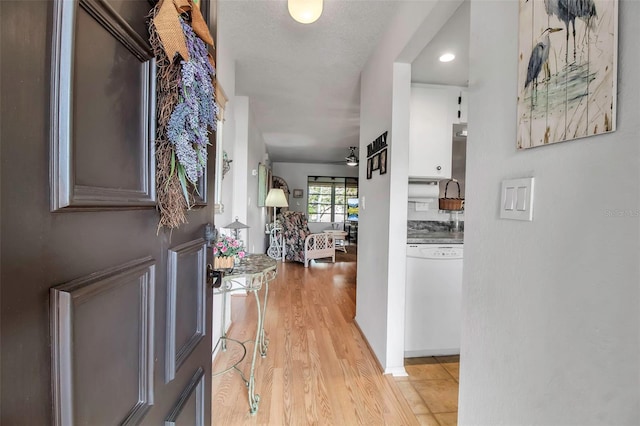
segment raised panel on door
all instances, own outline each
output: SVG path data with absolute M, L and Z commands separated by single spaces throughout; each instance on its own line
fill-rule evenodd
M 154 386 L 153 364 L 155 301 L 155 263 L 150 257 L 83 277 L 51 289 L 51 302 L 53 406 L 53 423 L 57 425 L 90 424 L 138 424 L 153 404 Z
M 166 323 L 166 352 L 165 379 L 167 383 L 173 380 L 178 370 L 205 336 L 206 332 L 205 322 L 206 318 L 206 250 L 204 239 L 200 238 L 170 249 L 168 256 L 167 308 Z
M 58 211 L 64 209 L 135 208 L 155 206 L 155 63 L 148 41 L 140 35 L 104 0 L 77 0 L 54 2 L 54 29 L 52 73 L 54 77 L 51 95 L 52 110 L 51 153 L 51 210 Z
M 80 7 L 77 11 L 74 45 L 74 55 L 72 87 L 72 132 L 75 184 L 79 186 L 108 188 L 112 187 L 133 190 L 141 188 L 140 164 L 148 149 L 150 142 L 148 126 L 139 125 L 148 121 L 149 109 L 149 90 L 153 75 L 150 69 L 150 54 L 147 54 L 147 61 L 141 62 L 129 48 L 119 40 L 84 8 Z M 113 174 L 110 169 L 117 164 L 119 173 Z M 95 97 L 100 97 L 102 102 L 95 102 Z M 92 38 L 83 36 L 92 33 Z M 97 8 L 96 14 L 102 12 Z
M 150 7 L 157 2 L 154 0 L 140 1 L 122 0 L 105 0 L 116 13 L 120 17 L 141 37 L 146 39 L 148 36 L 148 31 L 146 21 L 145 19 L 141 19 L 141 17 L 146 17 L 149 13 Z
M 176 426 L 180 425 L 191 426 L 205 426 L 204 405 L 205 388 L 207 381 L 204 376 L 204 368 L 198 368 L 186 387 L 184 388 L 174 406 L 166 418 L 164 424 L 166 426 Z
M 147 56 L 146 20 L 153 3 L 146 0 L 33 0 L 0 2 L 0 31 L 2 92 L 0 137 L 2 190 L 0 194 L 2 245 L 0 314 L 2 327 L 0 394 L 0 423 L 10 425 L 89 424 L 163 424 L 198 369 L 203 368 L 201 404 L 204 424 L 210 423 L 211 391 L 211 341 L 206 328 L 168 385 L 165 381 L 168 250 L 203 237 L 205 224 L 214 218 L 213 205 L 187 211 L 188 223 L 172 231 L 158 228 L 159 216 L 153 200 L 153 147 L 143 138 L 153 139 L 153 60 Z M 197 304 L 184 297 L 185 303 L 203 311 L 205 325 L 211 321 L 211 292 L 208 286 Z M 195 323 L 190 321 L 180 346 L 184 346 Z M 211 161 L 207 173 L 210 180 L 216 175 Z M 213 188 L 212 181 L 205 181 L 206 188 Z

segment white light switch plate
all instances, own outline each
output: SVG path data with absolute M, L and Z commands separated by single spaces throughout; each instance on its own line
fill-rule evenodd
M 502 182 L 500 212 L 500 218 L 518 220 L 529 221 L 533 221 L 533 203 L 534 177 L 525 178 L 505 180 Z

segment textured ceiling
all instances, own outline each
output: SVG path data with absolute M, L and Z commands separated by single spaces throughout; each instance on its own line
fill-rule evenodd
M 325 0 L 322 16 L 313 24 L 305 25 L 295 22 L 288 14 L 286 0 L 218 0 L 218 37 L 226 43 L 236 61 L 236 94 L 249 97 L 254 119 L 265 140 L 270 159 L 277 162 L 343 163 L 349 152 L 349 146 L 359 146 L 360 72 L 401 1 L 363 0 Z

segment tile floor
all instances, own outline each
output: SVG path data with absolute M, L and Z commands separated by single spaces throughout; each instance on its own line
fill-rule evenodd
M 405 368 L 409 376 L 396 378 L 402 393 L 409 404 L 421 425 L 434 426 L 457 426 L 459 366 L 459 356 L 441 356 L 435 357 L 405 358 Z

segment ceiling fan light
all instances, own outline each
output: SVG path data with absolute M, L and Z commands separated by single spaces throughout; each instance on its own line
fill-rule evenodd
M 346 163 L 347 166 L 358 166 L 359 163 L 358 158 L 355 154 L 355 147 L 350 147 L 350 153 L 348 157 L 346 157 L 347 162 Z
M 323 0 L 288 0 L 288 9 L 292 18 L 298 22 L 305 24 L 309 24 L 314 22 L 321 16 L 323 9 Z

